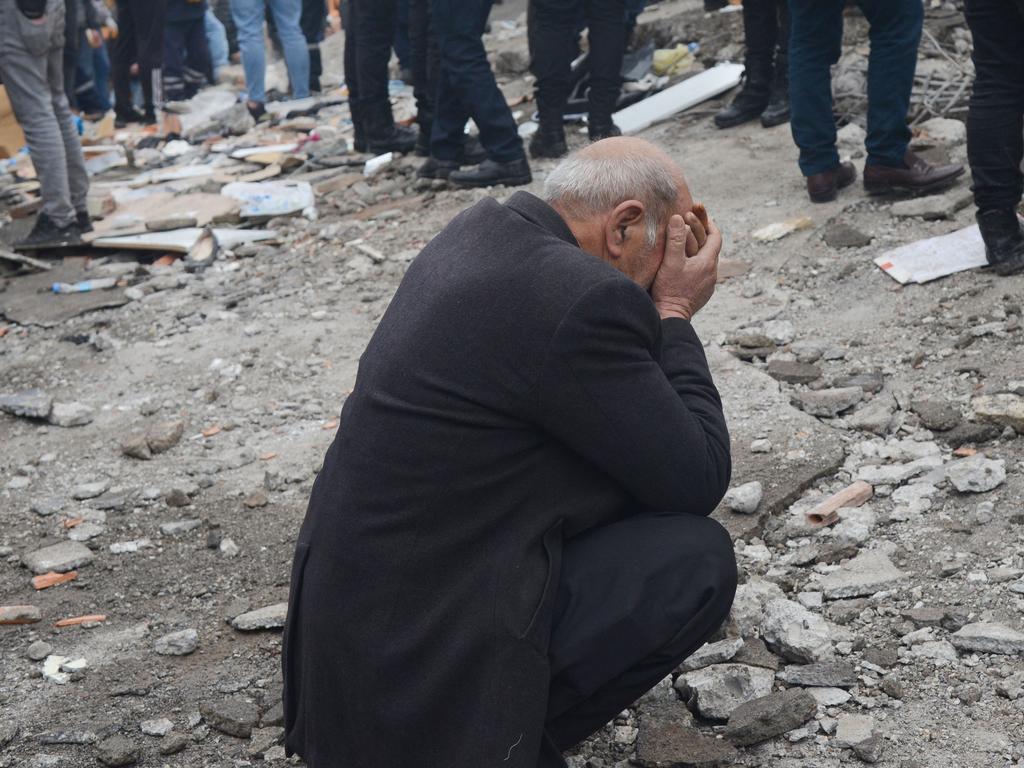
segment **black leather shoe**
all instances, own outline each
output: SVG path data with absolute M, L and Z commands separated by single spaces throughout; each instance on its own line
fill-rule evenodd
M 764 128 L 772 127 L 789 122 L 790 116 L 789 90 L 788 83 L 788 64 L 787 57 L 781 54 L 776 57 L 774 68 L 774 76 L 771 88 L 769 101 L 761 115 L 761 122 Z
M 567 154 L 568 150 L 562 125 L 550 126 L 542 124 L 531 139 L 529 145 L 530 156 L 534 158 L 561 158 Z
M 87 210 L 84 209 L 76 211 L 76 223 L 79 229 L 80 233 L 85 234 L 94 230 L 90 216 Z
M 976 217 L 986 249 L 986 257 L 993 270 L 1002 277 L 1024 272 L 1024 232 L 1014 210 L 995 209 L 977 213 Z
M 964 167 L 959 164 L 950 164 L 939 166 L 932 165 L 908 149 L 905 154 L 902 167 L 883 166 L 878 164 L 866 165 L 863 180 L 865 191 L 871 195 L 888 195 L 892 194 L 913 195 L 921 195 L 936 192 L 953 184 L 964 172 Z
M 452 184 L 459 187 L 485 187 L 502 185 L 509 186 L 517 186 L 527 184 L 532 181 L 532 177 L 526 156 L 510 162 L 500 163 L 490 159 L 484 160 L 480 165 L 471 169 L 451 171 L 447 180 Z
M 487 159 L 487 153 L 476 136 L 468 135 L 464 141 L 462 157 L 460 159 L 460 165 L 478 165 Z
M 450 174 L 454 171 L 458 170 L 460 166 L 459 162 L 440 160 L 432 157 L 427 159 L 424 163 L 417 171 L 418 178 L 441 179 L 448 179 Z
M 416 129 L 393 123 L 392 129 L 373 136 L 368 136 L 366 140 L 367 151 L 376 155 L 392 152 L 408 153 L 414 151 L 417 141 L 417 133 Z
M 125 111 L 115 111 L 115 120 L 114 124 L 116 129 L 122 129 L 133 123 L 140 124 L 144 122 L 145 116 L 139 111 L 133 108 Z
M 842 162 L 834 168 L 824 172 L 806 177 L 806 185 L 810 200 L 815 203 L 825 203 L 836 199 L 838 190 L 850 185 L 856 178 L 856 170 L 853 164 L 849 162 Z
M 714 117 L 715 126 L 723 129 L 733 127 L 758 118 L 765 110 L 769 103 L 772 78 L 772 68 L 763 62 L 747 60 L 743 86 L 731 104 Z
M 76 221 L 61 228 L 44 213 L 40 213 L 37 218 L 32 230 L 28 236 L 14 245 L 14 250 L 38 250 L 63 248 L 82 244 L 81 234 Z
M 596 142 L 606 138 L 621 136 L 621 130 L 610 118 L 606 121 L 592 122 L 588 128 L 588 137 L 590 142 Z

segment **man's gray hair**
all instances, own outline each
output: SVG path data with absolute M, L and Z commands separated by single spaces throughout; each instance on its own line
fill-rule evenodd
M 647 245 L 653 248 L 659 232 L 677 207 L 679 178 L 675 172 L 656 156 L 648 153 L 626 151 L 616 155 L 600 155 L 584 152 L 574 152 L 562 161 L 547 177 L 544 184 L 544 196 L 547 203 L 556 203 L 575 219 L 583 219 L 610 211 L 621 202 L 632 199 L 638 200 L 645 205 L 645 234 Z

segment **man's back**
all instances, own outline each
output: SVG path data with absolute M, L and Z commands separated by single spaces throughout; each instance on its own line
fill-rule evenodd
M 707 404 L 707 419 L 686 412 L 696 431 L 713 433 L 714 446 L 687 445 L 699 474 L 713 462 L 705 481 L 684 483 L 639 445 L 631 451 L 633 425 L 667 407 L 661 443 L 686 440 L 687 423 L 674 422 L 679 399 L 656 362 L 662 325 L 645 291 L 601 260 L 583 253 L 554 209 L 522 192 L 505 207 L 488 198 L 456 218 L 413 262 L 361 361 L 356 386 L 345 405 L 337 438 L 328 453 L 298 542 L 284 660 L 287 745 L 313 766 L 396 766 L 413 758 L 416 766 L 530 765 L 509 748 L 522 733 L 530 734 L 523 754 L 536 756 L 537 729 L 548 682 L 545 658 L 563 538 L 621 517 L 631 507 L 675 508 L 690 503 L 708 513 L 728 483 L 728 442 L 711 379 L 691 386 Z M 615 393 L 654 370 L 660 388 L 649 402 L 616 402 Z M 624 453 L 615 472 L 604 458 L 619 441 Z

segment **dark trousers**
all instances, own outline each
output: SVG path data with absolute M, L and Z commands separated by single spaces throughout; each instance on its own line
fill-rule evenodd
M 325 0 L 303 0 L 300 27 L 308 46 L 310 61 L 310 91 L 319 91 L 321 87 L 320 80 L 323 72 L 320 45 L 324 38 L 327 10 Z
M 551 678 L 544 742 L 538 768 L 564 766 L 560 753 L 594 733 L 669 674 L 685 658 L 701 647 L 729 615 L 738 578 L 731 539 L 718 522 L 700 516 L 641 514 L 565 541 L 554 623 L 548 650 Z
M 343 18 L 345 33 L 344 70 L 350 105 L 371 137 L 389 131 L 394 127 L 388 91 L 388 65 L 397 17 L 397 0 L 347 0 L 347 12 Z
M 117 0 L 117 13 L 119 32 L 114 44 L 112 54 L 112 76 L 115 94 L 115 109 L 121 113 L 129 112 L 132 106 L 130 66 L 137 62 L 139 69 L 139 78 L 143 92 L 145 110 L 150 113 L 154 109 L 153 86 L 153 70 L 160 71 L 163 55 L 163 33 L 165 4 L 164 0 Z
M 421 137 L 431 137 L 436 104 L 437 79 L 440 68 L 440 54 L 430 18 L 430 0 L 409 0 L 408 9 L 409 22 L 410 64 L 413 75 L 414 94 L 416 101 L 418 125 Z
M 775 62 L 777 48 L 779 57 L 787 56 L 789 41 L 789 13 L 787 0 L 745 0 L 742 7 L 744 27 L 746 67 L 760 67 L 763 71 L 770 72 Z
M 843 0 L 789 0 L 791 30 L 789 56 L 790 74 L 791 127 L 795 143 L 800 148 L 800 170 L 807 176 L 835 168 L 839 162 L 832 105 L 830 66 L 838 61 L 841 52 Z M 867 163 L 901 167 L 911 134 L 906 122 L 923 20 L 922 0 L 858 0 L 858 4 L 870 23 L 870 47 L 868 81 Z
M 170 101 L 182 100 L 193 97 L 207 80 L 212 80 L 212 63 L 208 46 L 203 18 L 180 21 L 168 21 L 164 23 L 164 44 L 163 78 L 165 98 Z
M 620 73 L 626 41 L 626 0 L 531 0 L 528 36 L 532 72 L 536 78 L 536 96 L 541 120 L 546 123 L 556 121 L 560 126 L 565 103 L 571 88 L 571 62 L 575 55 L 577 31 L 582 18 L 588 30 L 589 108 L 591 119 L 608 120 L 616 105 L 621 87 Z
M 463 151 L 465 123 L 471 116 L 480 130 L 480 140 L 490 159 L 499 162 L 509 162 L 525 157 L 515 122 L 495 79 L 487 58 L 482 38 L 493 0 L 431 0 L 432 20 L 441 56 L 441 69 L 438 79 L 436 114 L 431 137 L 431 155 L 440 160 L 456 161 Z
M 974 41 L 973 58 L 976 74 L 967 123 L 968 156 L 973 178 L 973 189 L 978 210 L 1013 210 L 1020 201 L 1024 185 L 1021 168 L 1024 155 L 1024 8 L 1010 0 L 969 0 L 965 4 L 965 13 Z

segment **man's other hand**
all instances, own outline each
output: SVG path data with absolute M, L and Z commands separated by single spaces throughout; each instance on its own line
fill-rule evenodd
M 689 320 L 710 300 L 715 288 L 719 255 L 722 245 L 721 234 L 714 222 L 704 213 L 703 218 L 689 211 L 685 218 L 677 214 L 670 218 L 667 228 L 664 257 L 651 289 L 651 295 L 662 318 L 677 317 Z

